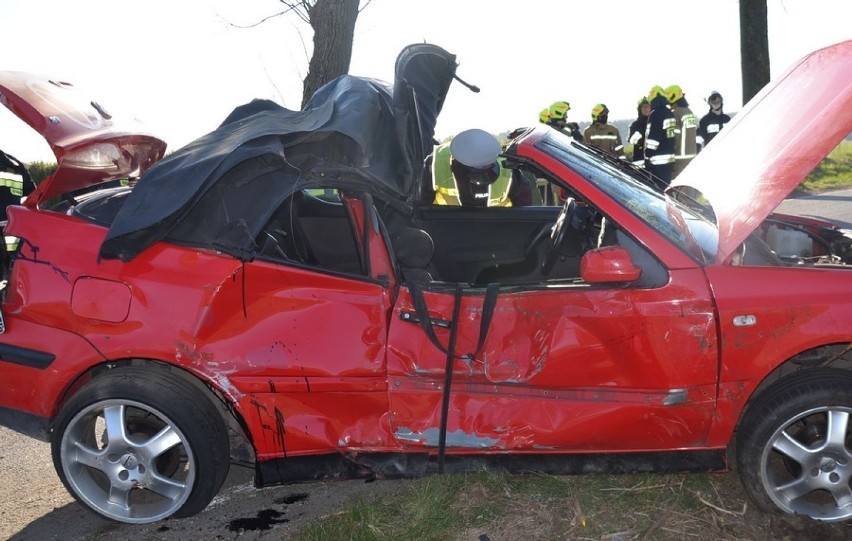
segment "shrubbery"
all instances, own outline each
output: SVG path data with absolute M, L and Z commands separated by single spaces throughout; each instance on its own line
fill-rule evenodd
M 53 162 L 46 162 L 38 161 L 25 164 L 31 175 L 35 184 L 37 185 L 48 176 L 54 172 L 57 166 L 57 164 Z

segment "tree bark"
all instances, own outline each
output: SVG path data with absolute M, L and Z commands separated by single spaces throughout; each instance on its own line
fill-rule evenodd
M 341 75 L 348 73 L 351 60 L 354 29 L 359 10 L 359 0 L 316 0 L 308 11 L 309 20 L 314 32 L 313 43 L 314 47 L 307 74 L 303 83 L 302 107 L 310 99 L 316 90 L 326 83 Z
M 770 81 L 770 64 L 768 44 L 767 0 L 740 0 L 739 4 L 740 22 L 742 89 L 743 105 L 759 92 Z

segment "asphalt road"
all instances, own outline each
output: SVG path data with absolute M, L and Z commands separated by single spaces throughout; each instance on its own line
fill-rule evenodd
M 829 192 L 821 194 L 787 199 L 779 206 L 778 211 L 785 213 L 827 219 L 846 227 L 852 229 L 852 189 Z
M 404 480 L 372 482 L 356 481 L 329 481 L 256 489 L 252 483 L 253 469 L 232 465 L 227 479 L 219 493 L 205 510 L 194 517 L 183 519 L 172 519 L 148 525 L 130 526 L 106 520 L 77 504 L 66 490 L 53 469 L 49 445 L 0 427 L 0 538 L 15 541 L 124 541 L 130 539 L 173 541 L 226 539 L 254 540 L 261 539 L 276 540 L 289 538 L 288 533 L 294 531 L 310 519 L 338 512 L 350 498 L 359 495 L 387 494 L 409 482 Z
M 0 539 L 27 540 L 97 540 L 101 541 L 135 539 L 181 540 L 190 539 L 283 539 L 291 531 L 310 518 L 338 512 L 346 500 L 356 494 L 365 495 L 388 492 L 403 485 L 407 481 L 384 481 L 373 483 L 354 481 L 303 484 L 257 490 L 252 487 L 252 470 L 234 465 L 224 487 L 206 510 L 195 517 L 143 526 L 126 526 L 102 519 L 77 504 L 65 490 L 52 467 L 49 445 L 0 427 Z M 852 189 L 787 200 L 779 208 L 780 212 L 830 219 L 852 228 Z

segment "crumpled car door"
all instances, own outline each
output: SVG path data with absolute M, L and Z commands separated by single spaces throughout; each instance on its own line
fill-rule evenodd
M 388 368 L 392 433 L 399 443 L 432 449 L 440 445 L 442 416 L 446 414 L 444 439 L 447 448 L 494 450 L 648 450 L 697 446 L 706 438 L 714 413 L 717 370 L 716 326 L 707 285 L 699 268 L 672 272 L 668 285 L 653 289 L 576 286 L 499 291 L 482 349 L 477 349 L 486 298 L 483 289 L 462 289 L 457 320 L 453 322 L 454 289 L 434 284 L 421 291 L 436 337 L 446 347 L 453 324 L 457 332 L 448 407 L 442 408 L 447 356 L 429 340 L 419 320 L 411 287 L 402 287 L 390 322 Z

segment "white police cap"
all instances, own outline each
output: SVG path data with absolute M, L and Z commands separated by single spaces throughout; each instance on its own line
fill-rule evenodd
M 453 138 L 450 144 L 450 150 L 454 158 L 462 164 L 469 167 L 476 168 L 482 168 L 495 163 L 501 151 L 501 147 L 496 138 L 492 134 L 480 129 L 469 129 L 460 133 Z

